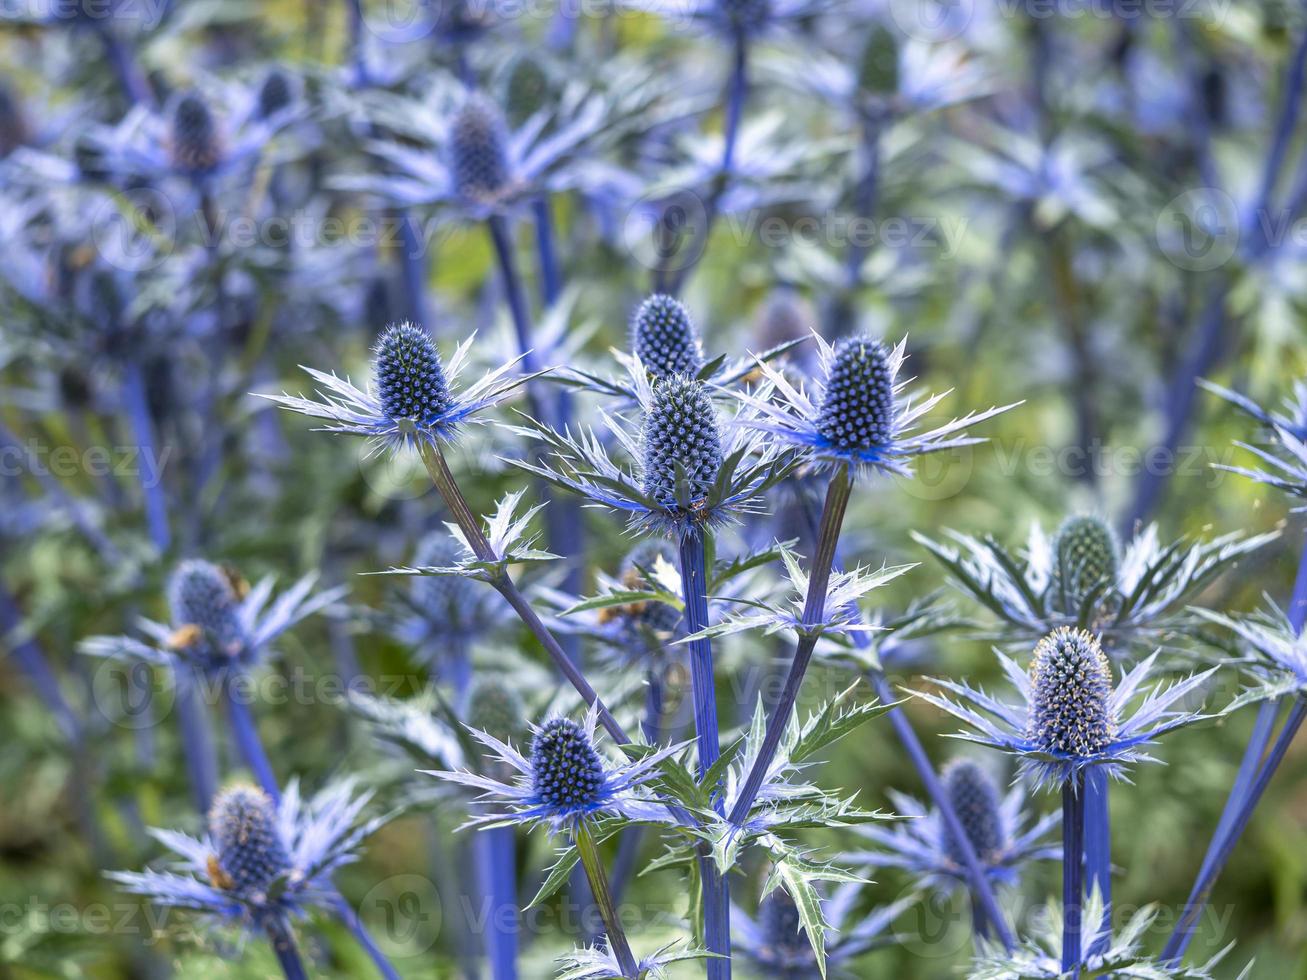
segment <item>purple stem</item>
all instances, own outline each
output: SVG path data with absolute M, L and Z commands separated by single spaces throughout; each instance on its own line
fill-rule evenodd
M 488 951 L 492 980 L 517 980 L 516 963 L 518 948 L 517 904 L 514 831 L 510 826 L 481 831 L 474 843 L 481 897 L 488 903 L 487 915 Z
M 811 629 L 799 637 L 792 663 L 780 696 L 770 714 L 763 743 L 740 791 L 730 815 L 731 822 L 741 825 L 745 822 L 774 758 L 793 710 L 819 636 L 816 631 Z M 852 480 L 847 466 L 841 466 L 831 477 L 822 514 L 814 558 L 809 571 L 809 584 L 802 615 L 803 626 L 812 628 L 824 619 L 827 590 L 835 561 L 839 538 L 852 488 Z
M 223 699 L 233 738 L 240 756 L 254 776 L 256 781 L 273 800 L 279 803 L 281 799 L 279 784 L 258 733 L 255 723 L 241 691 L 235 689 L 234 678 L 230 677 L 223 682 Z
M 1206 904 L 1215 883 L 1303 719 L 1304 701 L 1298 696 L 1292 707 L 1269 758 L 1258 768 L 1274 727 L 1279 701 L 1264 702 L 1260 707 L 1249 743 L 1212 839 L 1188 898 L 1183 916 L 1176 926 L 1163 952 L 1163 962 L 1178 964 L 1192 940 L 1197 918 Z M 1288 622 L 1295 634 L 1301 634 L 1307 619 L 1307 546 L 1302 551 L 1288 608 Z
M 150 416 L 143 375 L 139 363 L 130 359 L 124 366 L 122 397 L 130 426 L 140 452 L 140 460 L 151 460 L 152 473 L 147 473 L 144 465 L 138 464 L 137 473 L 143 497 L 146 518 L 152 543 L 160 555 L 167 552 L 171 543 L 166 501 L 162 484 L 161 460 L 158 454 L 153 422 Z
M 1063 838 L 1063 911 L 1062 972 L 1078 976 L 1082 960 L 1081 950 L 1082 908 L 1082 876 L 1085 791 L 1083 773 L 1078 772 L 1062 785 Z
M 280 966 L 287 980 L 308 980 L 308 975 L 301 959 L 289 920 L 280 915 L 272 915 L 265 921 L 265 931 Z
M 1102 930 L 1090 940 L 1089 951 L 1091 955 L 1102 953 L 1109 948 L 1112 937 L 1111 914 L 1111 839 L 1109 801 L 1109 780 L 1101 767 L 1093 767 L 1085 776 L 1085 810 L 1084 843 L 1086 884 L 1087 893 L 1097 889 L 1103 900 L 1105 913 Z
M 416 223 L 411 213 L 403 209 L 399 209 L 394 212 L 397 221 L 402 281 L 408 313 L 412 321 L 427 328 L 431 327 L 426 293 L 428 272 L 425 243 L 415 227 Z
M 189 668 L 181 668 L 176 675 L 175 686 L 180 737 L 190 779 L 194 801 L 198 812 L 202 816 L 208 815 L 218 784 L 218 762 L 206 708 L 201 694 L 203 678 Z

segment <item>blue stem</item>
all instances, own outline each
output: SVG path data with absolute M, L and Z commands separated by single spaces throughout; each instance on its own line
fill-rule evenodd
M 795 705 L 819 635 L 814 631 L 800 636 L 782 692 L 769 716 L 763 743 L 739 793 L 730 815 L 732 822 L 741 825 L 745 822 L 774 758 Z M 830 577 L 835 564 L 839 538 L 852 488 L 852 480 L 847 466 L 841 466 L 830 479 L 819 528 L 814 559 L 809 570 L 809 583 L 802 616 L 803 625 L 811 627 L 823 620 Z
M 367 955 L 383 980 L 403 980 L 390 964 L 359 918 L 357 914 L 345 898 L 337 893 L 332 897 L 332 904 L 337 916 Z
M 364 43 L 364 34 L 365 26 L 361 0 L 347 0 L 349 57 L 353 73 L 353 85 L 358 88 L 364 88 L 370 84 L 370 74 L 367 67 Z
M 1196 881 L 1181 916 L 1162 954 L 1164 964 L 1178 964 L 1193 937 L 1198 917 L 1207 904 L 1216 881 L 1252 817 L 1253 813 L 1307 714 L 1307 703 L 1300 696 L 1294 703 L 1275 743 L 1238 811 L 1238 815 L 1211 861 L 1206 875 Z
M 1265 702 L 1261 705 L 1239 770 L 1187 901 L 1184 914 L 1172 934 L 1163 952 L 1163 961 L 1178 964 L 1192 940 L 1197 919 L 1235 844 L 1245 828 L 1269 781 L 1303 719 L 1304 703 L 1300 696 L 1294 703 L 1270 757 L 1261 765 L 1261 760 L 1269 743 L 1280 701 Z M 1301 634 L 1307 619 L 1307 547 L 1303 547 L 1287 612 L 1289 625 L 1295 634 Z
M 279 802 L 281 798 L 279 784 L 263 746 L 248 705 L 244 703 L 241 693 L 233 689 L 233 679 L 228 677 L 223 686 L 223 699 L 233 738 L 240 756 L 254 776 L 256 781 L 270 797 Z
M 555 247 L 555 236 L 549 198 L 542 196 L 532 202 L 537 248 L 539 257 L 541 300 L 546 308 L 552 307 L 557 301 L 561 293 L 562 285 L 562 278 Z
M 474 843 L 481 896 L 488 904 L 486 922 L 487 948 L 493 980 L 515 980 L 517 973 L 518 932 L 517 919 L 518 914 L 515 859 L 515 839 L 513 827 L 488 829 L 477 835 Z
M 148 473 L 146 465 L 137 465 L 137 472 L 145 507 L 145 513 L 151 539 L 157 552 L 162 555 L 168 551 L 171 542 L 166 503 L 162 482 L 161 461 L 158 453 L 153 424 L 149 411 L 142 371 L 137 361 L 128 361 L 124 367 L 122 396 L 129 423 L 139 450 L 141 460 L 150 460 L 152 472 Z
M 688 643 L 698 756 L 698 766 L 701 779 L 718 760 L 720 753 L 712 647 L 710 639 L 700 638 Z M 699 530 L 691 529 L 682 535 L 679 542 L 679 558 L 687 633 L 694 634 L 709 626 L 706 587 L 706 562 L 704 538 Z
M 10 655 L 26 676 L 41 700 L 54 717 L 65 737 L 72 743 L 80 742 L 82 736 L 81 725 L 75 713 L 64 697 L 57 678 L 43 652 L 33 639 L 23 636 L 23 617 L 17 604 L 6 588 L 0 585 L 0 641 L 10 649 Z
M 201 693 L 202 676 L 183 667 L 187 674 L 178 673 L 175 684 L 177 702 L 176 706 L 182 747 L 192 788 L 192 793 L 197 810 L 203 816 L 208 814 L 218 783 L 218 762 L 206 708 Z
M 430 328 L 429 311 L 427 300 L 428 271 L 425 244 L 417 231 L 413 214 L 400 208 L 395 213 L 398 229 L 402 281 L 408 314 L 414 323 Z
M 149 106 L 154 105 L 155 99 L 152 88 L 132 56 L 127 46 L 110 25 L 100 24 L 96 29 L 119 84 L 129 101 L 137 104 Z
M 1063 838 L 1063 911 L 1062 972 L 1078 976 L 1081 963 L 1082 896 L 1083 892 L 1082 881 L 1084 842 L 1083 838 L 1085 797 L 1083 773 L 1078 772 L 1062 785 Z
M 726 102 L 723 138 L 723 150 L 719 170 L 705 206 L 704 226 L 695 245 L 700 253 L 690 257 L 683 266 L 673 272 L 663 269 L 656 270 L 656 287 L 675 296 L 679 294 L 689 276 L 694 270 L 707 246 L 712 229 L 720 212 L 721 199 L 733 178 L 740 125 L 749 90 L 748 71 L 748 37 L 741 32 L 736 34 L 733 45 L 733 62 Z
M 1096 889 L 1103 899 L 1105 913 L 1102 931 L 1090 939 L 1089 950 L 1090 955 L 1104 952 L 1109 948 L 1112 936 L 1111 913 L 1111 841 L 1109 803 L 1109 780 L 1101 767 L 1094 767 L 1085 776 L 1085 815 L 1084 840 L 1086 891 L 1091 893 Z
M 700 638 L 688 643 L 698 758 L 699 773 L 701 780 L 720 756 L 719 736 L 712 648 L 710 639 Z M 730 954 L 729 885 L 710 856 L 700 857 L 705 943 L 709 951 L 720 955 L 707 961 L 708 980 L 729 980 L 731 973 Z M 679 542 L 679 560 L 685 611 L 687 633 L 697 633 L 709 625 L 707 596 L 705 543 L 701 530 L 691 529 L 681 535 Z
M 308 976 L 300 956 L 290 923 L 283 917 L 275 915 L 268 918 L 265 924 L 265 931 L 278 962 L 287 980 L 308 980 Z

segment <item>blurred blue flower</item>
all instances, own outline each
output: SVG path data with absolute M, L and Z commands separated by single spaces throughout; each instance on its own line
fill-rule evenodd
M 1052 812 L 1032 821 L 1025 807 L 1025 794 L 1018 785 L 1002 796 L 992 778 L 973 761 L 956 759 L 940 774 L 945 790 L 988 877 L 996 883 L 1016 884 L 1022 865 L 1029 861 L 1061 859 L 1061 845 L 1046 838 L 1060 822 L 1060 813 Z M 969 877 L 958 848 L 937 808 L 929 808 L 905 794 L 889 792 L 896 812 L 909 819 L 886 828 L 870 825 L 855 828 L 856 832 L 879 846 L 873 851 L 859 853 L 850 859 L 872 868 L 895 867 L 907 870 L 932 890 L 948 891 L 966 885 Z
M 144 641 L 128 636 L 95 636 L 82 641 L 80 651 L 91 656 L 145 661 L 177 668 L 184 666 L 205 674 L 219 674 L 231 668 L 246 669 L 255 665 L 275 639 L 298 622 L 340 600 L 348 589 L 341 587 L 310 596 L 317 576 L 308 574 L 272 603 L 273 579 L 269 576 L 251 588 L 228 570 L 201 560 L 188 560 L 175 568 L 168 587 L 173 623 L 167 625 L 144 618 L 137 621 Z
M 234 922 L 247 929 L 265 926 L 268 920 L 303 917 L 310 909 L 337 909 L 340 897 L 330 880 L 335 870 L 358 859 L 362 842 L 389 819 L 388 815 L 361 821 L 360 815 L 371 799 L 371 793 L 355 794 L 354 780 L 331 783 L 309 800 L 302 799 L 297 780 L 289 783 L 278 805 L 260 788 L 238 784 L 221 792 L 212 804 L 207 835 L 197 838 L 173 830 L 153 829 L 150 833 L 180 859 L 162 869 L 139 872 L 111 872 L 108 876 L 131 893 L 145 896 L 158 904 L 174 908 L 192 910 L 219 921 Z
M 825 970 L 821 969 L 793 898 L 781 888 L 777 888 L 761 900 L 755 919 L 733 904 L 731 914 L 733 945 L 761 974 L 781 980 L 809 980 L 816 976 L 842 978 L 860 975 L 853 969 L 853 961 L 868 952 L 895 944 L 898 940 L 891 928 L 898 916 L 918 900 L 914 893 L 888 905 L 861 912 L 858 903 L 865 890 L 861 883 L 846 883 L 837 888 L 830 897 L 821 901 L 821 912 L 829 935 L 825 945 Z
M 1198 384 L 1235 405 L 1266 428 L 1274 444 L 1272 451 L 1241 442 L 1235 443 L 1254 454 L 1265 468 L 1251 469 L 1223 464 L 1214 464 L 1218 468 L 1239 474 L 1297 497 L 1307 498 L 1307 383 L 1301 382 L 1295 384 L 1293 397 L 1285 399 L 1284 413 L 1269 412 L 1244 396 L 1208 381 L 1199 378 Z M 1295 511 L 1307 510 L 1305 505 Z

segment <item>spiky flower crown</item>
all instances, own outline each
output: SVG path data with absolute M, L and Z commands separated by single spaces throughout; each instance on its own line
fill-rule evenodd
M 260 87 L 258 97 L 258 110 L 261 118 L 266 119 L 291 105 L 294 98 L 294 91 L 290 78 L 286 72 L 279 68 L 273 68 L 265 77 Z
M 1113 687 L 1110 664 L 1097 639 L 1086 631 L 1062 627 L 1042 639 L 1036 647 L 1030 671 L 1031 694 L 1027 736 L 1045 752 L 1065 756 L 1087 758 L 1099 753 L 1114 740 L 1116 724 L 1111 703 Z
M 471 200 L 486 200 L 494 198 L 510 184 L 511 175 L 507 152 L 507 125 L 499 108 L 483 96 L 473 95 L 464 102 L 451 123 L 449 144 L 449 164 L 456 192 L 462 197 Z
M 216 852 L 210 863 L 209 873 L 215 887 L 255 899 L 266 894 L 276 880 L 291 871 L 291 860 L 279 830 L 276 805 L 266 792 L 251 785 L 237 785 L 223 791 L 215 799 L 209 814 L 210 835 Z
M 168 588 L 171 617 L 176 630 L 175 645 L 195 656 L 216 663 L 230 662 L 244 651 L 248 641 L 240 615 L 240 600 L 230 576 L 218 566 L 203 560 L 192 559 L 183 562 L 173 571 Z
M 663 506 L 692 511 L 705 498 L 717 480 L 723 461 L 716 411 L 703 383 L 676 374 L 655 384 L 651 403 L 644 419 L 642 480 L 644 493 Z
M 1053 547 L 1054 563 L 1050 580 L 1050 592 L 1053 602 L 1069 614 L 1076 613 L 1087 597 L 1097 589 L 1110 588 L 1117 580 L 1120 558 L 1120 548 L 1116 535 L 1104 521 L 1094 516 L 1072 516 L 1065 519 L 1054 536 Z
M 950 763 L 942 772 L 942 781 L 949 800 L 975 853 L 983 860 L 992 859 L 1003 847 L 1003 840 L 1000 793 L 994 781 L 980 765 L 968 759 L 957 759 Z M 963 865 L 965 861 L 959 842 L 949 833 L 946 843 L 948 855 L 956 864 Z
M 187 93 L 180 98 L 173 109 L 171 127 L 171 151 L 174 165 L 180 170 L 190 173 L 201 173 L 214 169 L 221 157 L 221 143 L 216 122 L 208 105 L 201 96 L 195 93 Z
M 697 331 L 687 309 L 675 298 L 662 294 L 653 294 L 643 301 L 633 315 L 631 325 L 631 342 L 632 350 L 651 374 L 660 379 L 675 375 L 695 376 L 705 366 Z
M 383 333 L 376 347 L 375 362 L 376 391 L 384 414 L 393 419 L 411 419 L 422 421 L 442 415 L 448 410 L 453 400 L 438 352 L 427 331 L 409 322 L 390 326 Z
M 889 350 L 883 343 L 863 337 L 849 337 L 837 342 L 817 422 L 817 429 L 830 445 L 840 450 L 870 450 L 887 444 L 892 440 L 895 409 L 893 374 L 889 367 Z
M 543 805 L 564 811 L 589 809 L 601 801 L 605 777 L 603 763 L 591 740 L 580 725 L 568 718 L 556 718 L 547 722 L 534 737 L 531 750 L 531 758 L 534 792 Z

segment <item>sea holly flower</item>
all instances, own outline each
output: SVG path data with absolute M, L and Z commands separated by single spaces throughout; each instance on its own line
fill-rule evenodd
M 1181 622 L 1187 602 L 1245 555 L 1278 538 L 1278 532 L 1249 536 L 1233 532 L 1205 542 L 1177 541 L 1163 547 L 1155 523 L 1143 528 L 1123 550 L 1109 527 L 1098 517 L 1076 516 L 1067 518 L 1051 539 L 1038 524 L 1033 525 L 1023 554 L 1010 553 L 992 538 L 979 539 L 952 531 L 947 544 L 914 532 L 913 537 L 946 567 L 955 585 L 1001 619 L 1006 629 L 1024 638 L 1042 635 L 1062 625 L 1093 629 L 1111 647 L 1154 638 Z
M 349 175 L 335 180 L 336 187 L 374 195 L 397 206 L 437 205 L 464 219 L 474 221 L 511 214 L 542 194 L 585 186 L 590 170 L 578 164 L 588 145 L 603 135 L 610 121 L 603 96 L 596 95 L 569 106 L 566 119 L 541 111 L 516 127 L 510 125 L 499 106 L 483 93 L 470 92 L 443 82 L 421 102 L 371 92 L 365 110 L 375 123 L 412 142 L 372 139 L 365 146 L 389 171 L 383 175 Z
M 1002 795 L 993 778 L 976 762 L 959 758 L 945 767 L 940 777 L 950 802 L 986 874 L 994 884 L 1016 885 L 1022 865 L 1032 861 L 1061 859 L 1060 845 L 1047 839 L 1061 819 L 1057 811 L 1033 820 L 1025 809 L 1025 793 L 1018 785 Z M 872 851 L 859 853 L 850 859 L 872 868 L 897 867 L 909 871 L 930 889 L 948 891 L 967 884 L 968 875 L 958 842 L 947 828 L 938 808 L 930 808 L 902 793 L 889 792 L 896 812 L 909 819 L 888 829 L 868 825 L 854 830 L 878 846 Z
M 462 425 L 485 421 L 476 417 L 479 412 L 498 403 L 530 377 L 510 374 L 521 356 L 493 370 L 465 388 L 454 387 L 465 366 L 474 335 L 459 345 L 447 365 L 443 363 L 429 333 L 410 322 L 390 326 L 382 333 L 374 352 L 375 382 L 365 392 L 347 380 L 309 368 L 303 369 L 321 386 L 317 400 L 283 394 L 262 396 L 294 412 L 327 421 L 322 430 L 371 436 L 377 447 L 393 449 L 424 444 L 431 446 L 454 439 Z
M 200 839 L 172 830 L 154 829 L 150 834 L 175 854 L 178 860 L 160 870 L 109 873 L 109 877 L 131 893 L 141 895 L 167 907 L 192 910 L 215 922 L 232 922 L 246 928 L 266 928 L 269 922 L 283 922 L 302 917 L 315 908 L 338 909 L 340 898 L 330 879 L 336 870 L 358 859 L 362 842 L 390 818 L 390 814 L 361 821 L 360 816 L 372 797 L 369 793 L 356 794 L 352 779 L 331 783 L 310 799 L 302 798 L 297 781 L 290 782 L 278 804 L 259 788 L 237 784 L 219 793 L 208 816 L 208 832 Z
M 607 818 L 625 822 L 671 823 L 675 820 L 665 805 L 655 802 L 645 788 L 656 774 L 660 762 L 684 748 L 678 744 L 645 754 L 637 761 L 616 762 L 602 755 L 596 743 L 597 712 L 591 709 L 581 724 L 565 717 L 553 717 L 540 726 L 530 725 L 531 743 L 529 757 L 485 731 L 471 729 L 470 735 L 491 751 L 491 760 L 514 774 L 511 783 L 466 770 L 428 771 L 427 775 L 482 791 L 475 801 L 478 805 L 496 807 L 495 811 L 471 817 L 464 827 L 490 828 L 522 823 L 528 826 L 544 824 L 557 833 Z
M 1284 413 L 1269 412 L 1246 397 L 1201 378 L 1197 384 L 1228 401 L 1262 424 L 1267 430 L 1273 442 L 1271 450 L 1240 442 L 1235 444 L 1254 454 L 1263 466 L 1255 469 L 1216 463 L 1218 468 L 1239 474 L 1297 497 L 1307 498 L 1307 382 L 1297 382 L 1293 396 L 1285 400 Z
M 1019 697 L 1015 703 L 1002 701 L 964 683 L 934 678 L 934 683 L 959 699 L 926 691 L 916 695 L 961 720 L 970 729 L 955 736 L 1019 756 L 1021 774 L 1030 776 L 1037 786 L 1065 784 L 1097 765 L 1114 778 L 1123 778 L 1130 764 L 1155 760 L 1143 750 L 1161 736 L 1211 717 L 1172 707 L 1195 692 L 1216 672 L 1214 668 L 1171 684 L 1156 683 L 1141 696 L 1141 688 L 1153 672 L 1157 653 L 1143 660 L 1114 683 L 1112 667 L 1097 639 L 1088 632 L 1060 626 L 1037 644 L 1028 674 L 1002 652 L 994 651 Z
M 1214 980 L 1216 967 L 1234 947 L 1232 943 L 1204 963 L 1184 967 L 1144 953 L 1144 937 L 1157 928 L 1161 909 L 1152 905 L 1140 909 L 1113 935 L 1107 905 L 1095 890 L 1084 904 L 1084 935 L 1113 936 L 1103 949 L 1091 949 L 1078 968 L 1082 976 L 1114 976 L 1136 978 L 1140 980 Z M 1010 952 L 982 939 L 976 956 L 967 974 L 971 980 L 1011 980 L 1015 978 L 1034 980 L 1056 980 L 1067 976 L 1062 957 L 1062 908 L 1054 904 L 1031 936 Z M 1246 980 L 1251 970 L 1251 964 L 1238 974 L 1238 980 Z
M 517 466 L 596 504 L 629 514 L 632 526 L 679 536 L 693 530 L 724 525 L 747 513 L 760 512 L 762 494 L 789 474 L 797 463 L 793 456 L 745 426 L 746 410 L 723 428 L 704 384 L 681 375 L 655 382 L 635 377 L 637 400 L 643 415 L 640 438 L 633 435 L 628 420 L 599 411 L 606 429 L 638 468 L 618 466 L 593 430 L 583 430 L 574 438 L 569 431 L 557 432 L 529 419 L 530 426 L 519 431 L 543 442 L 552 453 L 538 463 L 513 461 Z
M 732 936 L 736 951 L 762 974 L 782 980 L 807 980 L 821 973 L 813 946 L 806 934 L 802 916 L 792 897 L 783 888 L 777 888 L 761 900 L 756 917 L 750 917 L 736 905 L 732 909 Z M 820 898 L 820 912 L 828 933 L 825 949 L 825 976 L 837 979 L 858 976 L 852 962 L 872 950 L 893 945 L 898 941 L 892 930 L 893 923 L 902 912 L 917 902 L 919 896 L 910 894 L 890 904 L 863 912 L 856 908 L 865 887 L 859 883 L 845 883 L 834 890 L 829 898 Z
M 168 625 L 144 618 L 137 621 L 143 640 L 127 636 L 103 636 L 88 638 L 79 646 L 82 652 L 93 656 L 140 660 L 169 666 L 176 670 L 185 667 L 202 674 L 220 675 L 232 669 L 248 669 L 256 665 L 276 638 L 303 619 L 334 604 L 348 592 L 343 586 L 312 596 L 316 575 L 307 575 L 273 601 L 273 579 L 269 577 L 250 587 L 231 571 L 209 562 L 193 559 L 182 562 L 172 573 L 168 587 L 171 621 Z
M 892 347 L 865 337 L 845 337 L 832 346 L 815 333 L 812 338 L 819 350 L 819 363 L 824 376 L 819 394 L 811 396 L 802 384 L 795 386 L 777 369 L 760 361 L 757 366 L 768 385 L 765 393 L 737 393 L 757 414 L 746 424 L 798 447 L 813 461 L 826 467 L 847 466 L 854 470 L 876 470 L 906 476 L 911 475 L 911 460 L 916 456 L 982 443 L 984 438 L 960 435 L 967 428 L 1013 408 L 1017 403 L 970 414 L 929 431 L 913 434 L 912 428 L 948 394 L 943 392 L 918 402 L 905 395 L 910 379 L 898 380 L 905 355 L 906 339 Z

